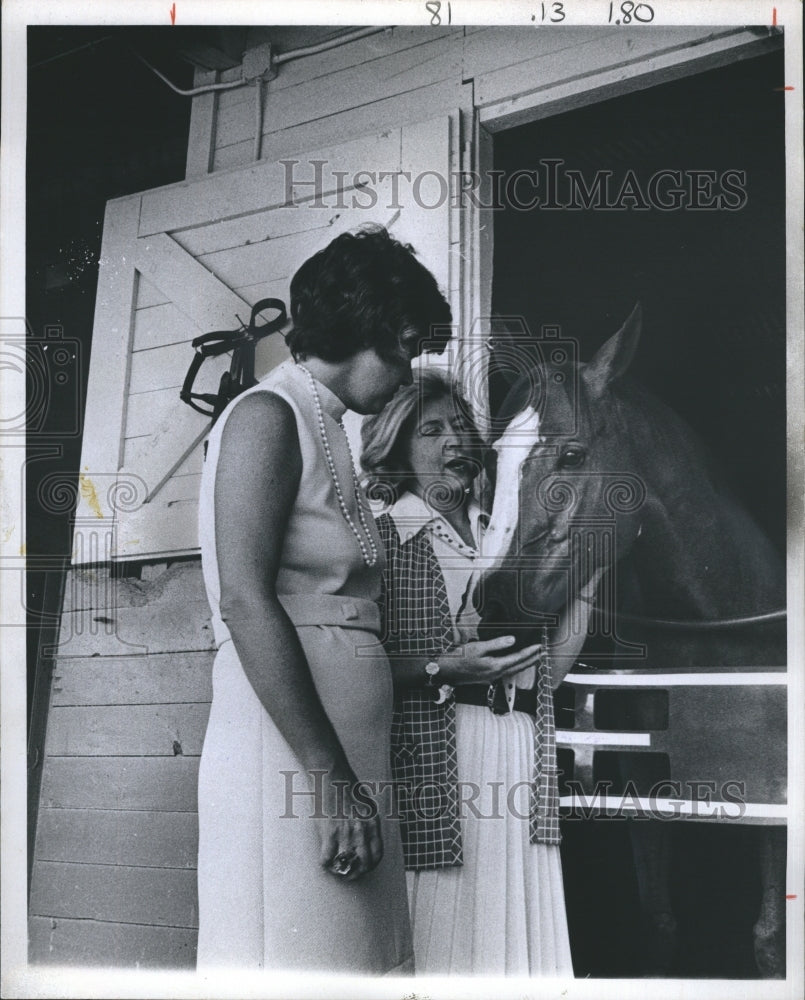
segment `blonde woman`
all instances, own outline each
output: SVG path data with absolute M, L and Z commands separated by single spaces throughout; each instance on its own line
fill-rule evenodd
M 486 521 L 473 492 L 480 467 L 477 433 L 467 418 L 468 409 L 452 382 L 436 370 L 419 372 L 379 415 L 364 420 L 362 462 L 371 495 L 384 497 L 389 508 L 377 519 L 386 550 L 384 638 L 397 690 L 392 737 L 393 773 L 400 789 L 402 829 L 417 970 L 419 974 L 572 975 L 559 850 L 557 801 L 543 796 L 535 815 L 530 814 L 529 785 L 555 767 L 551 688 L 562 679 L 559 672 L 549 677 L 541 644 L 513 652 L 513 636 L 475 642 L 455 622 L 468 620 L 467 589 Z M 518 675 L 534 680 L 530 689 L 520 687 L 510 712 L 497 682 Z M 583 622 L 597 579 L 581 594 Z M 565 647 L 562 662 L 569 665 L 573 651 Z

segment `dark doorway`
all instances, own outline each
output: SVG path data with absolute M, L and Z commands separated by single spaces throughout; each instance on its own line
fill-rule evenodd
M 565 206 L 575 195 L 567 175 L 576 170 L 589 189 L 608 173 L 609 206 L 628 182 L 619 207 L 596 206 L 564 208 L 508 209 L 494 213 L 493 315 L 522 316 L 532 333 L 547 324 L 560 325 L 562 336 L 578 339 L 583 361 L 620 327 L 637 300 L 644 306 L 643 336 L 631 373 L 679 412 L 707 442 L 721 461 L 739 495 L 783 552 L 785 543 L 785 177 L 783 56 L 781 51 L 506 131 L 494 137 L 495 168 L 509 175 L 518 170 L 536 170 L 545 193 L 546 161 L 558 160 L 556 202 Z M 660 171 L 681 171 L 682 207 L 662 209 L 654 206 L 650 179 Z M 672 203 L 670 176 L 657 183 L 654 201 Z M 517 188 L 523 200 L 532 193 L 527 181 Z M 629 196 L 628 171 L 637 182 Z
M 581 360 L 588 360 L 640 300 L 644 314 L 642 339 L 631 373 L 681 414 L 700 434 L 723 467 L 734 490 L 782 552 L 785 548 L 786 511 L 785 280 L 785 169 L 782 50 L 505 131 L 494 137 L 494 167 L 505 179 L 517 171 L 536 171 L 533 185 L 526 177 L 517 188 L 522 202 L 540 195 L 539 206 L 511 205 L 494 212 L 493 315 L 513 319 L 499 324 L 498 337 L 522 321 L 533 336 L 545 326 L 559 326 L 562 337 L 576 339 Z M 760 902 L 755 830 L 697 827 L 680 831 L 674 891 L 681 944 L 673 975 L 754 978 L 751 935 Z M 637 891 L 626 821 L 564 822 L 563 860 L 575 976 L 625 977 L 645 974 Z M 678 171 L 681 204 L 669 207 L 668 190 L 675 172 L 653 189 L 650 180 L 661 171 Z M 504 377 L 490 379 L 492 412 L 507 389 Z

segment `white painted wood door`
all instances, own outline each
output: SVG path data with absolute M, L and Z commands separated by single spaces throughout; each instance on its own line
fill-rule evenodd
M 190 341 L 201 333 L 235 328 L 248 319 L 253 302 L 270 295 L 287 301 L 290 278 L 303 261 L 342 231 L 370 222 L 386 224 L 395 236 L 412 244 L 445 291 L 458 298 L 451 245 L 457 243 L 457 219 L 444 190 L 457 159 L 457 113 L 382 132 L 278 162 L 267 161 L 112 201 L 107 205 L 84 429 L 79 500 L 74 534 L 73 563 L 106 562 L 113 559 L 143 559 L 193 553 L 198 549 L 196 522 L 203 442 L 210 421 L 180 401 L 178 392 L 193 355 Z M 275 334 L 260 343 L 257 354 L 258 378 L 288 356 L 283 340 Z M 205 362 L 194 390 L 214 392 L 231 359 L 228 354 Z

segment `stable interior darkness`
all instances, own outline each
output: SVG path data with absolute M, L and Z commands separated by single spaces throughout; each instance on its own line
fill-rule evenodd
M 643 337 L 630 373 L 677 410 L 703 438 L 725 470 L 729 483 L 781 550 L 785 550 L 785 184 L 783 52 L 752 59 L 498 133 L 494 138 L 494 165 L 497 170 L 539 169 L 540 161 L 554 158 L 581 172 L 589 188 L 597 170 L 612 170 L 615 193 L 629 168 L 645 188 L 651 175 L 660 169 L 746 171 L 746 204 L 738 211 L 684 211 L 504 210 L 494 212 L 493 316 L 522 317 L 533 336 L 545 325 L 559 325 L 562 338 L 576 338 L 581 359 L 586 361 L 620 327 L 638 299 L 643 304 Z M 755 829 L 693 823 L 677 829 L 672 890 L 680 934 L 675 976 L 755 978 L 751 935 L 760 897 Z M 564 874 L 575 976 L 640 976 L 645 971 L 645 945 L 626 821 L 569 820 L 562 823 Z M 489 383 L 493 409 L 507 391 L 500 376 Z M 566 697 L 559 691 L 558 725 L 567 729 Z M 535 192 L 523 183 L 523 198 Z

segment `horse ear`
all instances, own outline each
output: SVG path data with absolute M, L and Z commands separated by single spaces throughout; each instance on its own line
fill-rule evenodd
M 594 357 L 583 369 L 583 377 L 595 395 L 600 394 L 624 374 L 631 363 L 636 351 L 642 328 L 642 305 L 638 302 L 620 330 L 607 340 Z

